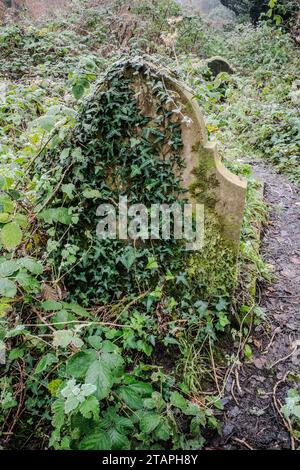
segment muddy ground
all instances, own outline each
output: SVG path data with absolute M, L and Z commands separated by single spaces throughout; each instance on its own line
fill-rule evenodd
M 272 265 L 276 276 L 272 284 L 258 287 L 258 303 L 264 309 L 267 319 L 266 323 L 256 327 L 253 333 L 253 357 L 248 363 L 241 365 L 231 377 L 227 385 L 223 402 L 225 410 L 221 418 L 223 435 L 209 443 L 209 448 L 220 449 L 289 449 L 297 447 L 288 430 L 289 423 L 284 423 L 279 411 L 289 389 L 296 386 L 289 372 L 299 372 L 300 350 L 300 195 L 296 187 L 283 176 L 277 174 L 271 168 L 255 162 L 250 162 L 253 167 L 255 176 L 265 182 L 265 197 L 269 205 L 269 225 L 264 229 L 262 241 L 262 250 L 265 260 Z

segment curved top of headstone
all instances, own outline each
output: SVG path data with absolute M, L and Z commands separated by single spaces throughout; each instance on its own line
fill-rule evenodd
M 120 72 L 131 78 L 140 104 L 141 112 L 146 116 L 155 118 L 156 114 L 154 94 L 151 88 L 151 82 L 148 78 L 154 75 L 163 82 L 172 102 L 171 107 L 174 117 L 174 121 L 180 122 L 183 144 L 183 153 L 185 165 L 182 175 L 182 185 L 189 190 L 190 201 L 203 203 L 210 212 L 214 212 L 219 221 L 224 238 L 233 243 L 234 249 L 238 250 L 243 216 L 247 183 L 225 168 L 217 152 L 216 144 L 208 141 L 208 136 L 201 110 L 189 87 L 170 75 L 169 71 L 161 66 L 137 58 L 119 62 Z M 110 76 L 109 72 L 99 84 L 97 91 L 100 92 L 109 87 Z
M 215 77 L 220 73 L 224 72 L 229 74 L 233 74 L 235 71 L 231 64 L 225 59 L 223 57 L 219 56 L 215 56 L 206 60 L 206 62 L 205 62 L 207 66 L 210 70 L 213 76 Z

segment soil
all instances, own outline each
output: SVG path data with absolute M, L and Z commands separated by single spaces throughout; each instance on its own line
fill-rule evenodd
M 277 174 L 271 168 L 256 162 L 246 162 L 252 164 L 255 176 L 265 182 L 265 197 L 269 205 L 269 222 L 263 233 L 262 250 L 265 260 L 273 267 L 275 276 L 271 285 L 259 286 L 258 304 L 265 310 L 267 321 L 253 330 L 253 356 L 250 361 L 239 366 L 228 382 L 224 399 L 224 412 L 221 418 L 223 435 L 214 439 L 209 444 L 209 448 L 228 450 L 239 449 L 289 449 L 297 447 L 290 435 L 281 415 L 280 410 L 289 389 L 299 387 L 292 378 L 292 374 L 299 373 L 300 343 L 300 195 L 296 187 L 283 176 Z

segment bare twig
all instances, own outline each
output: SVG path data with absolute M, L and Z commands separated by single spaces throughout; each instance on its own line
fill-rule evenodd
M 243 445 L 250 450 L 254 450 L 254 448 L 250 445 L 243 439 L 241 439 L 234 437 L 233 440 Z

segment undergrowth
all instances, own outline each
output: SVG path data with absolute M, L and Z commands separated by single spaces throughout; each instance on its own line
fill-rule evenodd
M 1 247 L 0 270 L 0 359 L 4 358 L 0 377 L 0 441 L 3 448 L 110 449 L 199 449 L 204 445 L 206 429 L 220 430 L 216 417 L 228 375 L 236 360 L 251 357 L 251 324 L 264 318 L 253 302 L 253 277 L 268 278 L 269 273 L 259 254 L 259 226 L 267 217 L 259 186 L 253 179 L 250 167 L 240 160 L 259 155 L 299 184 L 299 90 L 297 82 L 297 55 L 287 34 L 269 25 L 252 26 L 241 24 L 216 32 L 196 16 L 185 16 L 173 0 L 160 0 L 151 2 L 136 2 L 126 18 L 126 2 L 116 2 L 111 8 L 74 1 L 71 13 L 46 22 L 13 22 L 0 28 L 0 137 L 0 201 Z M 99 189 L 93 182 L 94 174 L 84 180 L 86 162 L 78 144 L 85 132 L 93 133 L 92 124 L 83 119 L 85 106 L 94 107 L 93 95 L 85 102 L 97 77 L 114 62 L 131 51 L 150 54 L 153 61 L 167 65 L 193 88 L 195 97 L 203 108 L 210 137 L 217 138 L 227 167 L 248 180 L 248 192 L 240 255 L 241 277 L 237 291 L 233 298 L 219 295 L 208 299 L 191 288 L 181 262 L 158 250 L 114 246 L 113 252 L 100 252 L 95 264 L 95 246 L 85 244 L 90 236 L 74 229 L 80 218 L 81 191 L 91 207 Z M 148 183 L 156 197 L 176 197 L 170 186 L 179 188 L 169 165 L 152 167 L 153 144 L 137 142 L 137 136 L 131 136 L 128 154 L 135 154 L 138 145 L 143 147 L 143 171 L 148 168 Z M 94 148 L 103 155 L 97 171 L 102 172 L 114 154 L 109 147 L 109 120 L 114 119 L 115 130 L 123 131 L 122 113 L 111 112 L 103 101 L 104 112 L 98 117 L 106 136 L 106 147 Z M 222 74 L 214 79 L 201 59 L 219 53 L 231 60 L 237 71 L 233 76 Z M 115 92 L 127 94 L 128 114 L 136 124 L 141 117 L 136 113 L 134 100 L 125 82 Z M 180 134 L 172 126 L 174 163 L 179 164 Z M 232 338 L 238 351 L 229 356 L 219 345 Z M 141 170 L 137 165 L 133 179 L 132 196 L 139 190 Z M 119 175 L 121 182 L 132 178 L 132 167 L 123 167 Z M 56 189 L 66 167 L 72 176 Z M 164 192 L 154 178 L 164 171 Z M 62 201 L 75 210 L 59 210 Z M 158 136 L 155 146 L 163 145 L 165 136 Z M 221 363 L 229 367 L 224 377 L 219 367 Z M 129 269 L 136 266 L 135 276 Z M 45 202 L 54 204 L 50 210 Z

